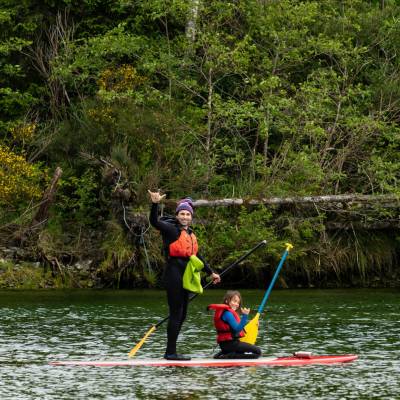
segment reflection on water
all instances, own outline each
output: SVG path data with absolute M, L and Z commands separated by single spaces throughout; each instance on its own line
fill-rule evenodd
M 0 292 L 0 399 L 7 399 L 177 399 L 306 399 L 400 399 L 399 375 L 400 371 L 400 320 L 399 292 L 394 290 L 332 290 L 320 291 L 298 290 L 294 291 L 273 291 L 261 321 L 259 343 L 265 355 L 284 356 L 300 350 L 321 354 L 357 353 L 361 359 L 351 364 L 329 366 L 240 368 L 213 369 L 209 368 L 103 368 L 53 367 L 48 365 L 48 361 L 64 359 L 125 359 L 130 349 L 143 335 L 151 325 L 164 317 L 167 311 L 163 291 L 122 291 Z M 223 295 L 223 291 L 211 290 L 191 303 L 189 315 L 179 342 L 179 350 L 195 357 L 206 357 L 212 355 L 215 348 L 211 314 L 205 311 L 207 303 L 218 302 Z M 161 326 L 137 354 L 140 358 L 161 357 L 164 352 L 165 326 Z M 255 309 L 264 294 L 260 291 L 243 291 L 246 305 Z

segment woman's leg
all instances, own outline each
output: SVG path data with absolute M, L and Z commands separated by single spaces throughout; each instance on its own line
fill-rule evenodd
M 185 290 L 182 286 L 183 291 L 182 295 L 183 301 L 182 306 L 181 323 L 180 321 L 179 333 L 180 331 L 183 323 L 186 319 L 188 306 L 189 300 L 189 291 Z
M 169 310 L 169 317 L 167 331 L 167 343 L 166 354 L 176 354 L 176 344 L 178 336 L 187 313 L 188 299 L 189 292 L 183 289 L 181 271 L 177 268 L 173 266 L 167 266 L 168 270 L 165 276 L 165 280 Z

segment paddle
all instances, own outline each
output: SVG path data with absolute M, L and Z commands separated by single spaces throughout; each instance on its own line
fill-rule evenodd
M 136 353 L 142 346 L 148 337 L 161 325 L 169 319 L 169 315 L 151 327 L 146 333 L 143 337 L 131 350 L 128 355 L 129 357 L 133 357 Z M 221 277 L 227 273 L 231 269 L 237 265 L 249 256 L 255 251 L 262 246 L 266 245 L 266 240 L 263 240 L 241 257 L 237 260 L 231 264 L 223 271 L 219 275 Z M 199 295 L 197 293 L 192 295 L 188 300 L 191 301 Z M 211 285 L 213 281 L 210 281 L 202 288 L 205 289 Z
M 260 315 L 264 308 L 268 298 L 282 267 L 285 260 L 289 252 L 293 247 L 290 243 L 286 243 L 286 249 L 283 255 L 272 279 L 267 290 L 254 318 L 249 322 L 247 324 L 244 329 L 246 333 L 245 336 L 240 339 L 240 341 L 245 342 L 251 344 L 255 344 L 257 338 L 258 332 L 259 319 Z

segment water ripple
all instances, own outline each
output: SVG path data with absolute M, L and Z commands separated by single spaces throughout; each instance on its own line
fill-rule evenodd
M 143 335 L 151 325 L 164 317 L 166 312 L 165 297 L 161 292 L 103 292 L 101 297 L 98 292 L 31 292 L 20 294 L 16 292 L 0 292 L 0 399 L 163 399 L 225 399 L 229 398 L 252 399 L 375 399 L 392 400 L 400 398 L 400 389 L 397 381 L 400 371 L 400 337 L 398 295 L 397 291 L 278 291 L 273 293 L 261 321 L 259 343 L 265 355 L 284 356 L 300 350 L 311 351 L 316 354 L 358 353 L 359 360 L 350 364 L 322 366 L 259 368 L 250 367 L 221 369 L 183 368 L 100 368 L 50 367 L 48 361 L 64 359 L 125 359 L 128 351 Z M 180 351 L 199 357 L 211 356 L 215 350 L 215 335 L 212 328 L 212 315 L 204 311 L 207 304 L 218 301 L 224 292 L 212 290 L 191 304 L 189 316 L 179 341 Z M 165 345 L 165 325 L 155 332 L 138 353 L 137 358 L 162 357 Z M 245 304 L 257 305 L 263 293 L 259 291 L 244 291 Z

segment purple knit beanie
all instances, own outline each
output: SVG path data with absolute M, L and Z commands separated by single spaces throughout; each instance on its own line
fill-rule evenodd
M 189 197 L 187 198 L 185 198 L 179 201 L 176 208 L 176 214 L 180 213 L 178 212 L 184 210 L 185 210 L 190 212 L 193 217 L 193 200 Z

